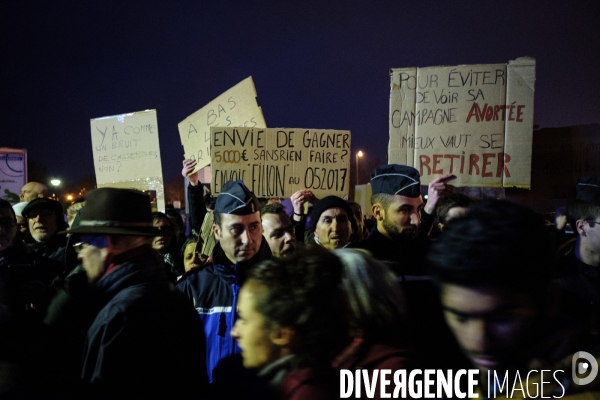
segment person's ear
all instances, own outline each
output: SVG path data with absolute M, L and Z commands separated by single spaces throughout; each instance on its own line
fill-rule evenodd
M 438 227 L 440 231 L 443 231 L 444 225 L 445 224 L 439 223 L 438 222 Z
M 586 236 L 585 220 L 577 220 L 575 226 L 576 224 L 576 229 L 579 235 L 582 236 Z
M 315 226 L 315 230 L 313 232 L 314 237 L 315 237 L 320 240 L 319 236 L 318 238 L 318 233 L 316 228 Z
M 291 343 L 295 335 L 295 330 L 291 327 L 279 327 L 272 329 L 270 336 L 271 342 L 278 346 L 289 346 Z
M 213 224 L 212 227 L 213 232 L 216 240 L 218 241 L 220 238 L 220 228 L 217 224 Z
M 379 221 L 383 221 L 385 217 L 385 211 L 382 206 L 378 203 L 376 203 L 372 205 L 372 213 L 376 220 Z

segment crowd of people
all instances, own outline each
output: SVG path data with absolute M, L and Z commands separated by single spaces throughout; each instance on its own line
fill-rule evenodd
M 578 178 L 575 198 L 556 215 L 556 225 L 525 206 L 501 200 L 475 200 L 452 191 L 452 175 L 440 175 L 427 186 L 427 198 L 422 198 L 419 172 L 412 167 L 394 164 L 378 166 L 371 175 L 371 219 L 359 204 L 332 195 L 317 199 L 310 190 L 299 190 L 290 197 L 291 213 L 276 199 L 257 198 L 242 181 L 228 181 L 216 197 L 206 196 L 192 160 L 184 160 L 182 174 L 190 179 L 187 189 L 188 215 L 172 209 L 153 213 L 147 194 L 133 190 L 108 188 L 95 189 L 65 212 L 60 202 L 47 198 L 44 184 L 27 182 L 16 206 L 0 199 L 0 397 L 10 399 L 111 399 L 150 398 L 173 399 L 340 399 L 340 370 L 362 371 L 373 379 L 377 371 L 409 371 L 478 369 L 478 397 L 507 397 L 528 397 L 533 384 L 543 397 L 600 396 L 600 377 L 583 386 L 570 367 L 575 353 L 584 351 L 596 360 L 600 355 L 600 174 Z M 521 375 L 529 377 L 516 394 L 489 377 L 498 375 L 512 382 Z M 388 398 L 393 389 L 374 379 L 374 398 Z M 366 398 L 371 389 L 363 380 L 353 396 Z M 543 369 L 555 372 L 555 379 L 544 384 Z M 565 234 L 565 225 L 574 233 Z

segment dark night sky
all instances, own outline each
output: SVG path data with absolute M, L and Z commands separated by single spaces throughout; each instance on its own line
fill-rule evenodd
M 183 153 L 176 124 L 249 75 L 253 78 L 268 127 L 351 129 L 353 149 L 362 149 L 371 157 L 385 161 L 388 137 L 389 69 L 403 67 L 507 62 L 522 55 L 537 58 L 535 121 L 541 127 L 556 127 L 600 122 L 600 6 L 598 1 L 313 1 L 76 1 L 53 1 L 33 2 L 8 0 L 0 2 L 2 127 L 0 145 L 27 149 L 30 159 L 45 167 L 51 174 L 73 182 L 93 172 L 89 119 L 153 108 L 157 109 L 164 178 L 166 182 L 180 174 Z

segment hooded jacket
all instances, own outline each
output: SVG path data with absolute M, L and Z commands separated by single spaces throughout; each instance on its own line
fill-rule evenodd
M 206 365 L 210 383 L 213 379 L 212 372 L 222 358 L 242 352 L 236 341 L 229 335 L 237 318 L 236 308 L 239 291 L 245 280 L 247 270 L 258 262 L 272 258 L 271 250 L 263 237 L 258 253 L 252 259 L 231 265 L 219 243 L 215 247 L 212 254 L 212 262 L 208 263 L 204 269 L 194 269 L 185 274 L 177 285 L 178 289 L 191 299 L 203 325 L 206 338 Z

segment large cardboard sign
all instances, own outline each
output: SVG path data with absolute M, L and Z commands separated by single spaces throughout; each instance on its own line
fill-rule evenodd
M 184 158 L 197 160 L 197 165 L 192 174 L 210 164 L 211 160 L 210 145 L 210 128 L 214 126 L 219 127 L 234 127 L 239 126 L 265 128 L 266 124 L 261 109 L 257 104 L 256 99 L 257 93 L 251 76 L 244 80 L 228 90 L 202 108 L 186 118 L 178 124 L 181 142 L 184 148 Z
M 12 204 L 17 204 L 20 200 L 19 196 L 21 189 L 27 182 L 27 153 L 25 149 L 0 148 L 0 198 L 8 201 Z
M 329 195 L 336 195 L 344 198 L 348 197 L 350 173 L 349 166 L 350 160 L 351 132 L 344 130 L 326 130 L 291 128 L 247 128 L 243 127 L 225 128 L 211 127 L 212 147 L 211 159 L 212 167 L 211 190 L 216 196 L 227 181 L 241 179 L 256 196 L 271 198 L 275 197 L 286 198 L 301 189 L 309 189 L 318 197 Z
M 148 193 L 153 201 L 153 207 L 159 210 L 165 210 L 164 193 L 156 109 L 91 119 L 91 134 L 97 187 L 134 188 Z
M 414 166 L 421 172 L 422 184 L 427 184 L 438 175 L 451 173 L 459 178 L 452 183 L 457 186 L 486 187 L 509 187 L 530 188 L 531 172 L 531 149 L 533 125 L 533 104 L 535 73 L 535 59 L 524 57 L 505 64 L 489 64 L 397 69 L 391 69 L 390 120 L 390 138 L 388 150 L 388 162 Z

